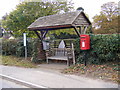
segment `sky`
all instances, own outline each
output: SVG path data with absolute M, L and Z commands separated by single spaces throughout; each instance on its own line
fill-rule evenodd
M 77 9 L 79 7 L 83 7 L 84 8 L 84 12 L 89 15 L 90 20 L 93 21 L 92 18 L 93 18 L 97 13 L 98 15 L 101 10 L 101 6 L 105 3 L 110 2 L 114 2 L 118 3 L 120 1 L 118 0 L 72 0 L 72 1 L 74 4 L 75 9 Z M 21 0 L 1 0 L 0 3 L 0 18 L 1 20 L 2 16 L 6 15 L 5 14 L 10 12 L 15 9 L 16 5 L 18 5 L 19 4 Z

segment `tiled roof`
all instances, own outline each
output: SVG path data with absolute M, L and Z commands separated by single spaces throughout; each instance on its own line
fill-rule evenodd
M 72 26 L 74 22 L 81 13 L 84 15 L 84 18 L 86 18 L 86 21 L 90 24 L 91 24 L 87 17 L 85 15 L 84 12 L 78 11 L 74 11 L 76 12 L 69 12 L 62 14 L 58 14 L 52 15 L 41 17 L 34 21 L 28 28 L 28 29 L 33 30 L 41 29 L 40 30 L 45 29 L 49 29 L 52 28 L 50 29 L 57 28 L 68 27 Z

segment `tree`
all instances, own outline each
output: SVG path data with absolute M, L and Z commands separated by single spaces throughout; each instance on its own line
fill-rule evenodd
M 103 34 L 110 33 L 118 33 L 119 32 L 118 29 L 118 14 L 119 16 L 118 11 L 118 7 L 116 3 L 112 2 L 107 2 L 109 3 L 106 3 L 101 6 L 101 10 L 100 15 L 98 15 L 94 16 L 93 21 L 94 19 L 93 25 L 95 34 L 96 33 L 105 33 Z
M 112 18 L 112 16 L 118 15 L 118 4 L 114 2 L 110 2 L 106 3 L 101 6 L 101 10 L 103 10 L 100 12 L 107 16 L 108 19 Z
M 78 7 L 77 10 L 79 10 L 83 11 L 85 10 L 81 7 Z
M 21 36 L 23 32 L 27 32 L 27 33 L 29 37 L 33 37 L 37 35 L 33 34 L 35 33 L 30 31 L 27 29 L 28 26 L 38 18 L 43 16 L 52 15 L 58 13 L 60 13 L 62 11 L 67 12 L 73 9 L 72 3 L 70 2 L 68 2 L 64 0 L 60 1 L 61 0 L 58 0 L 54 2 L 42 2 L 44 1 L 38 2 L 23 2 L 18 5 L 17 5 L 16 9 L 9 14 L 10 15 L 4 16 L 4 18 L 2 20 L 2 26 L 8 31 L 13 31 L 14 36 L 17 37 Z

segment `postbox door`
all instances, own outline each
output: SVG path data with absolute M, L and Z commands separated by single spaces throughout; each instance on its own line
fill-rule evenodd
M 81 50 L 85 50 L 90 49 L 90 36 L 88 35 L 80 35 L 80 48 Z

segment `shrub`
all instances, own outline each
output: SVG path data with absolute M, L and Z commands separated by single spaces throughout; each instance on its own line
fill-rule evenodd
M 39 40 L 37 38 L 33 43 L 33 49 L 32 54 L 33 52 L 31 61 L 35 63 L 38 63 L 39 61 L 37 57 L 38 55 L 38 51 L 37 47 Z
M 83 63 L 84 61 L 84 57 L 85 59 L 86 59 L 88 63 L 99 64 L 101 64 L 107 62 L 116 61 L 120 58 L 119 54 L 120 56 L 120 38 L 118 34 L 114 34 L 110 35 L 90 35 L 91 39 L 91 49 L 86 51 L 82 50 L 79 49 L 79 39 L 80 38 L 76 39 L 75 46 L 76 59 L 78 63 Z M 85 58 L 84 55 L 84 54 L 85 52 L 86 54 Z
M 2 54 L 5 55 L 15 55 L 16 53 L 16 41 L 12 40 L 3 40 L 2 43 Z
M 23 43 L 23 41 L 19 40 L 21 41 L 17 41 L 16 46 L 16 56 L 20 57 L 24 57 L 25 53 Z
M 2 45 L 2 54 L 5 55 L 14 55 L 20 57 L 24 57 L 25 53 L 25 49 L 23 45 L 23 40 L 21 39 L 15 39 L 13 40 L 3 40 Z M 33 48 L 32 44 L 32 40 L 28 41 L 27 42 L 27 54 L 28 58 L 30 56 L 32 56 L 32 52 Z

